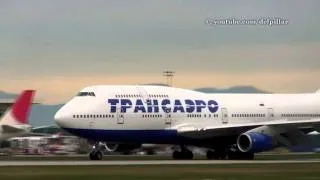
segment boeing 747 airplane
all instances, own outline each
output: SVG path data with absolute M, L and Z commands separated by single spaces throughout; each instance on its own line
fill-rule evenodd
M 276 147 L 283 146 L 289 147 L 294 145 L 308 143 L 308 133 L 320 130 L 320 93 L 298 94 L 208 94 L 179 88 L 159 86 L 143 86 L 125 85 L 121 86 L 103 85 L 97 85 L 84 88 L 58 111 L 55 116 L 57 124 L 71 133 L 99 143 L 111 144 L 113 148 L 135 148 L 143 143 L 176 145 L 180 148 L 173 152 L 173 159 L 193 159 L 193 154 L 187 146 L 204 147 L 208 149 L 207 154 L 207 159 L 253 159 L 255 153 L 271 150 Z M 89 155 L 92 160 L 102 159 L 103 154 L 99 148 L 95 148 Z

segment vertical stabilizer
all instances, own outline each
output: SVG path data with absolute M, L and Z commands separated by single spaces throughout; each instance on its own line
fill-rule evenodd
M 7 111 L 3 117 L 0 122 L 0 125 L 12 125 L 27 124 L 28 122 L 30 112 L 32 104 L 33 99 L 35 92 L 34 90 L 25 90 L 18 96 L 14 103 Z

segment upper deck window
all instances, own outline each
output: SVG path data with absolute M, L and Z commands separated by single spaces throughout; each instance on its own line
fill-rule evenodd
M 79 96 L 95 96 L 95 93 L 93 92 L 80 92 L 76 95 Z

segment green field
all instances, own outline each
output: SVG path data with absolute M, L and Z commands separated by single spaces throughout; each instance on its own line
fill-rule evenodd
M 251 180 L 275 180 L 272 178 L 277 178 L 280 180 L 295 180 L 299 179 L 304 180 L 320 180 L 320 163 L 308 164 L 264 164 L 230 165 L 147 165 L 113 166 L 34 166 L 0 167 L 0 175 L 1 179 L 16 180 L 57 180 L 61 179 L 76 180 L 157 180 L 221 180 L 242 180 L 246 179 Z

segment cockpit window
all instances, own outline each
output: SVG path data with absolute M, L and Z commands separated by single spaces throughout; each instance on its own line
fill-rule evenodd
M 93 92 L 80 92 L 76 95 L 79 96 L 95 96 L 95 93 Z

